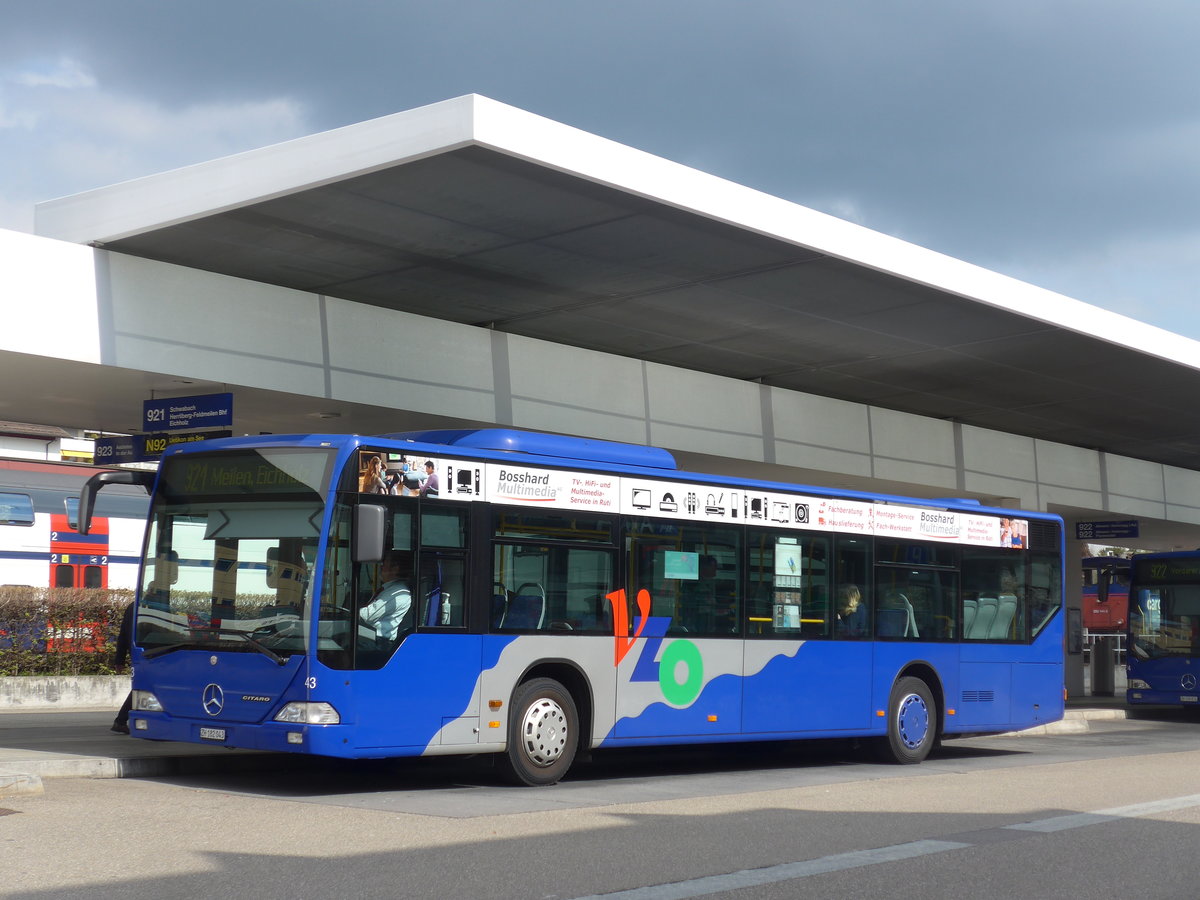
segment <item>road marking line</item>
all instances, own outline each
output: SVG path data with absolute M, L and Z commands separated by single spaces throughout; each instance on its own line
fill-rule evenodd
M 870 850 L 857 851 L 814 859 L 737 872 L 584 897 L 579 900 L 680 900 L 805 877 L 923 856 L 947 851 L 968 848 L 970 844 L 948 841 L 923 840 Z
M 1053 817 L 1036 821 L 1005 826 L 1006 829 L 1049 833 L 1081 827 L 1124 818 L 1135 818 L 1158 813 L 1200 806 L 1200 793 L 1180 797 L 1104 809 L 1088 813 L 1079 813 Z
M 857 851 L 749 870 L 578 898 L 575 900 L 686 900 L 707 895 L 895 861 L 915 858 L 948 851 L 973 848 L 976 844 L 955 841 L 922 840 L 870 850 Z M 1091 812 L 1070 814 L 1001 827 L 1009 830 L 1050 833 L 1114 821 L 1200 806 L 1200 793 L 1180 797 L 1104 809 Z

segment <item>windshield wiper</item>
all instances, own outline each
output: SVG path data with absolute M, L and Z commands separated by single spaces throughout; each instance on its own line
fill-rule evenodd
M 219 634 L 229 634 L 239 636 L 243 638 L 258 651 L 267 656 L 281 666 L 286 665 L 286 659 L 262 644 L 244 631 L 232 629 L 221 628 L 211 629 Z
M 217 628 L 197 629 L 205 634 L 219 634 L 234 635 L 244 638 L 254 649 L 270 658 L 281 666 L 286 665 L 287 660 L 243 631 L 233 629 Z M 157 647 L 144 651 L 143 659 L 152 659 L 181 649 L 217 649 L 199 641 L 186 641 L 175 644 Z
M 182 642 L 177 644 L 165 645 L 159 646 L 143 651 L 143 659 L 151 659 L 182 649 L 195 649 L 200 646 L 195 642 Z

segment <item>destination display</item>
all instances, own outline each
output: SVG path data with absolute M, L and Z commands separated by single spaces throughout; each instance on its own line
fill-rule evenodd
M 192 456 L 184 455 L 172 458 L 164 465 L 159 490 L 175 501 L 226 495 L 315 493 L 323 490 L 333 455 L 325 450 L 287 448 L 278 450 L 262 449 L 251 451 Z
M 382 483 L 388 484 L 387 474 L 407 465 L 401 489 L 389 492 L 418 494 L 458 500 L 483 500 L 491 502 L 686 520 L 760 524 L 784 529 L 826 531 L 992 547 L 1026 548 L 1028 541 L 1028 520 L 899 505 L 810 496 L 725 486 L 549 469 L 514 464 L 424 457 L 412 460 L 390 454 L 380 465 Z
M 1147 559 L 1135 560 L 1133 567 L 1133 582 L 1142 587 L 1157 585 L 1171 585 L 1175 584 L 1190 585 L 1200 584 L 1200 559 L 1195 556 L 1183 556 L 1176 558 L 1158 556 Z

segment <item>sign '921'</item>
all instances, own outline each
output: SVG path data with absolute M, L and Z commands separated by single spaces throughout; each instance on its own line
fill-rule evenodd
M 143 403 L 143 431 L 156 432 L 188 429 L 225 427 L 233 425 L 232 410 L 233 393 L 203 395 L 147 400 Z

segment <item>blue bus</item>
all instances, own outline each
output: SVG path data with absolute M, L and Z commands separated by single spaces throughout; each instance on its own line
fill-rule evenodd
M 1134 555 L 1129 590 L 1129 629 L 1126 642 L 1127 700 L 1130 704 L 1167 704 L 1185 706 L 1200 705 L 1200 550 Z
M 259 436 L 181 445 L 167 451 L 157 473 L 98 474 L 82 496 L 83 517 L 104 482 L 139 482 L 152 491 L 135 630 L 132 729 L 134 737 L 354 758 L 493 753 L 514 783 L 536 785 L 559 781 L 579 753 L 612 747 L 836 737 L 870 740 L 885 761 L 920 763 L 942 737 L 1011 731 L 1057 720 L 1063 715 L 1063 527 L 1056 516 L 989 508 L 958 500 L 927 501 L 738 478 L 734 459 L 720 476 L 680 472 L 671 453 L 657 448 L 502 429 L 363 436 Z

